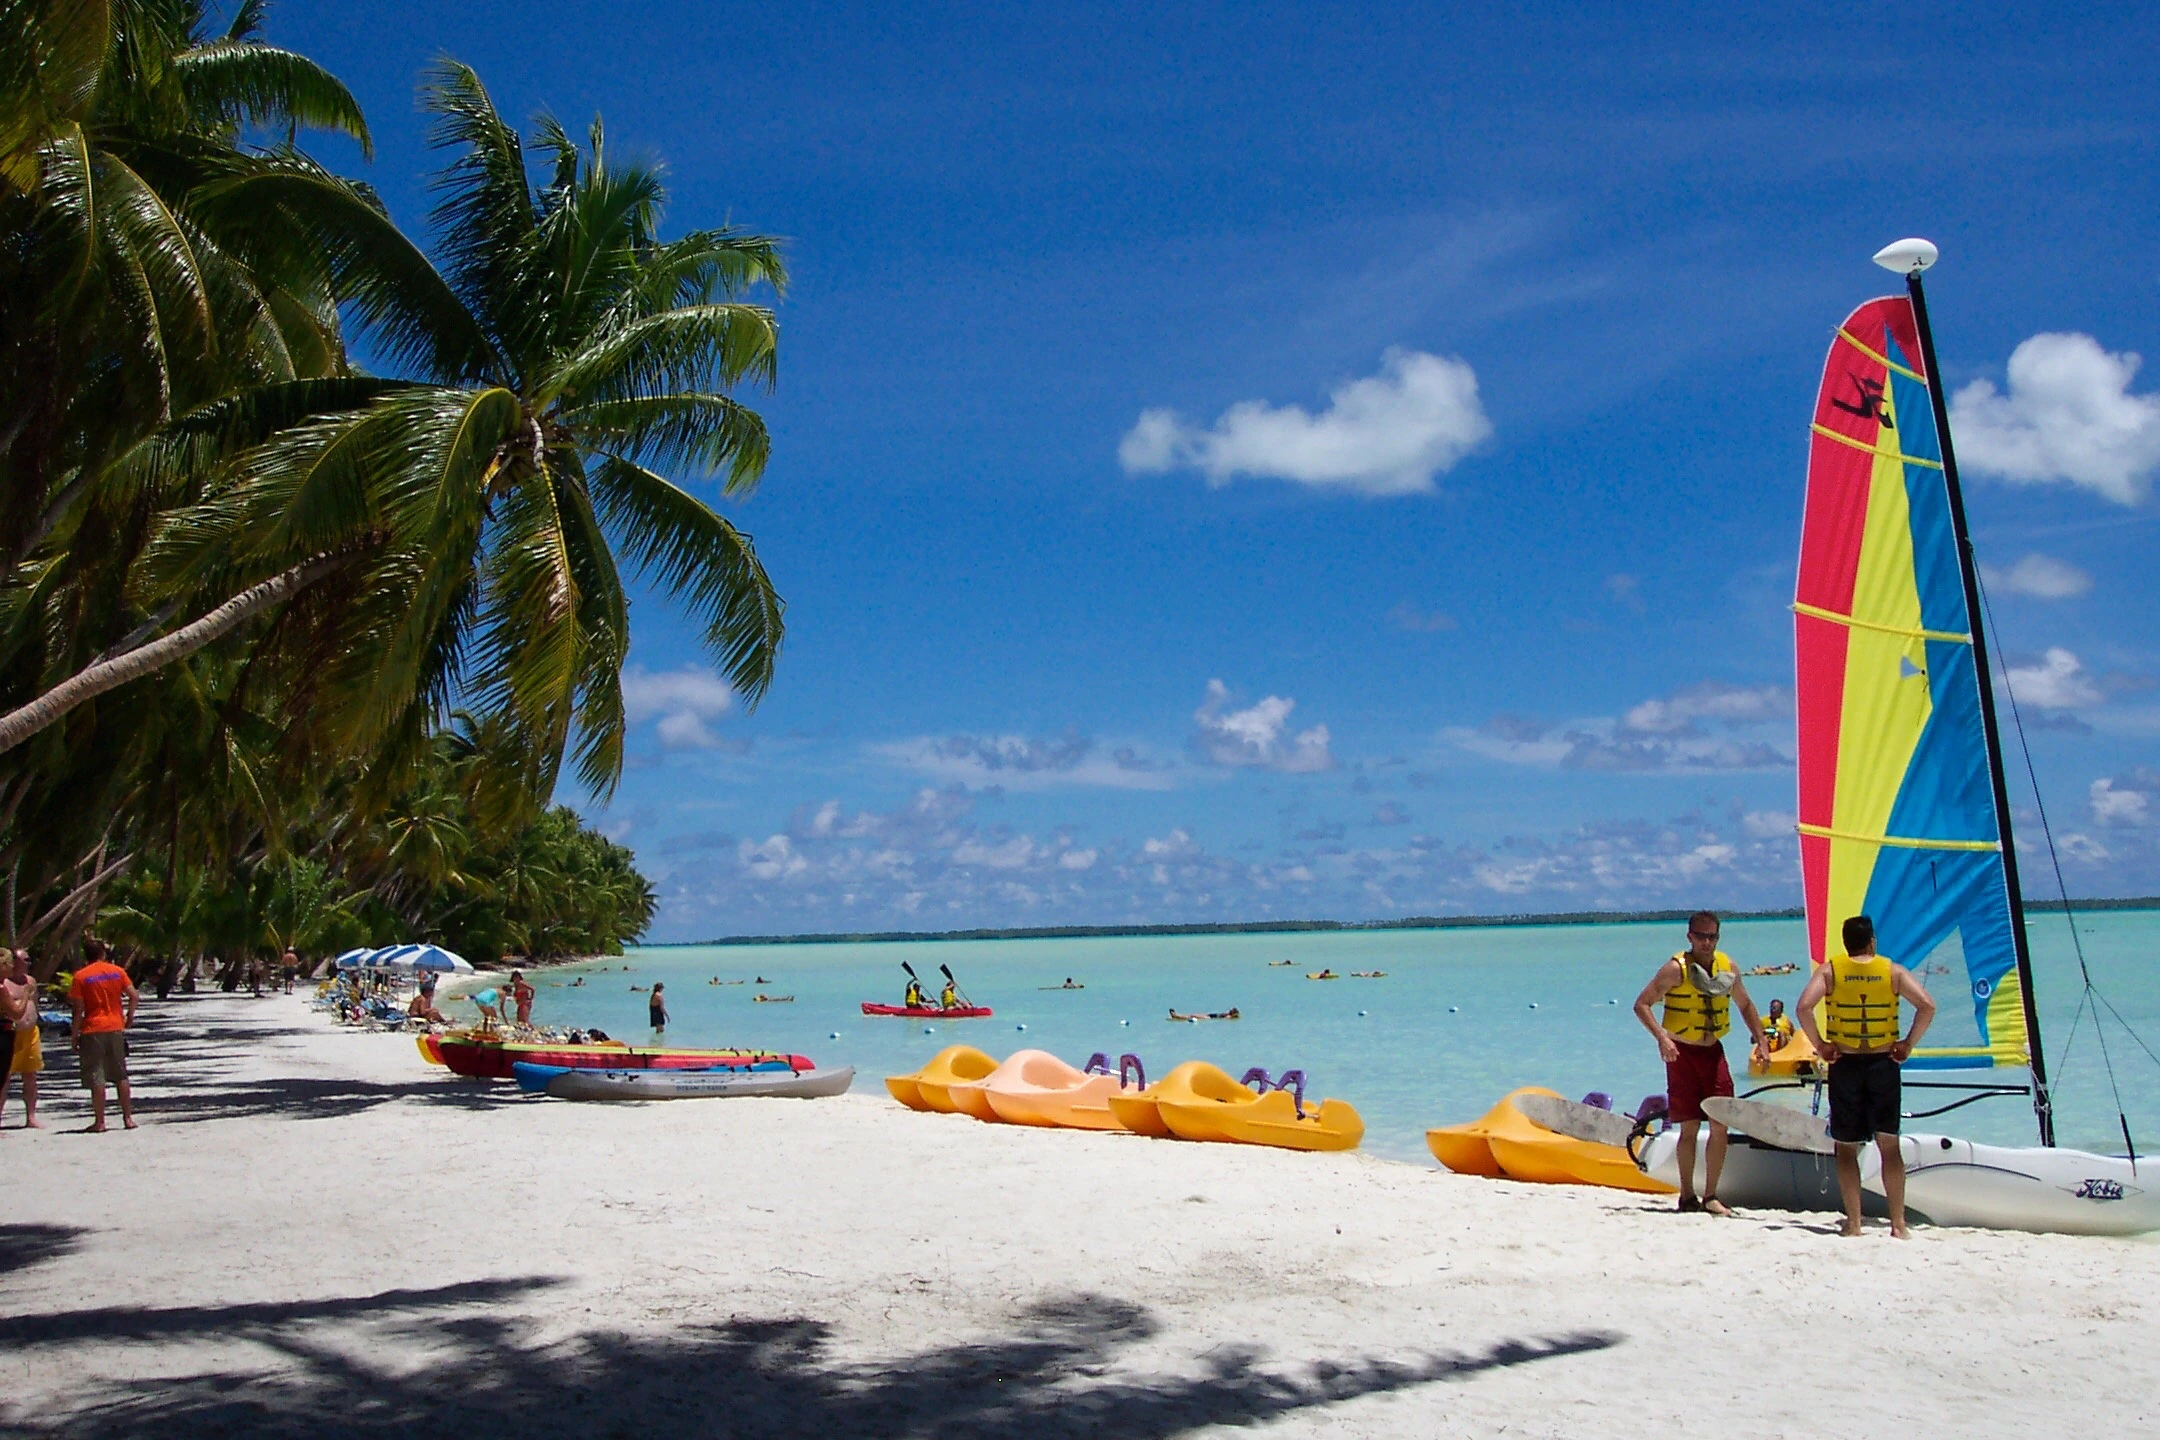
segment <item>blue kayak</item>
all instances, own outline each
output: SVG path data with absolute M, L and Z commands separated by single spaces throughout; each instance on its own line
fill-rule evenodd
M 512 1077 L 523 1092 L 535 1094 L 546 1094 L 550 1083 L 558 1077 L 572 1072 L 572 1067 L 516 1062 L 511 1067 Z M 796 1073 L 786 1060 L 775 1060 L 748 1066 L 737 1065 L 704 1067 L 668 1072 L 686 1074 Z M 588 1069 L 580 1072 L 610 1076 L 644 1073 L 636 1070 L 610 1070 Z

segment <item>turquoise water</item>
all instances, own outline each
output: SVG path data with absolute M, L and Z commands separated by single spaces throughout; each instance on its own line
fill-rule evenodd
M 999 1056 L 1033 1046 L 1082 1064 L 1091 1052 L 1140 1054 L 1152 1077 L 1191 1057 L 1240 1073 L 1249 1066 L 1305 1069 L 1309 1095 L 1342 1096 L 1364 1113 L 1369 1151 L 1429 1163 L 1423 1130 L 1476 1117 L 1511 1087 L 1537 1082 L 1572 1096 L 1603 1089 L 1625 1108 L 1665 1086 L 1653 1043 L 1629 1008 L 1656 965 L 1681 943 L 1681 925 L 1661 923 L 1372 932 L 642 949 L 612 963 L 551 970 L 543 977 L 535 1019 L 646 1038 L 646 996 L 628 987 L 665 981 L 672 1016 L 669 1044 L 762 1046 L 859 1067 L 858 1089 L 876 1093 L 880 1076 L 914 1070 L 944 1046 L 965 1041 Z M 2063 1046 L 2080 993 L 2066 922 L 2050 914 L 2030 925 L 2050 1059 L 2056 1071 L 2059 1143 L 2120 1153 L 2113 1106 L 2088 1020 L 2066 1055 Z M 2156 1050 L 2160 1038 L 2160 912 L 2097 912 L 2077 919 L 2096 984 Z M 863 1017 L 861 1000 L 899 1001 L 907 961 L 934 990 L 948 964 L 977 1003 L 995 1007 L 994 1019 L 932 1022 Z M 2108 1036 L 2139 1148 L 2160 1150 L 2160 1069 L 2113 1026 Z M 1934 1124 L 1976 1140 L 2028 1145 L 2034 1137 L 2029 1102 L 2015 1097 L 1985 1100 Z M 1799 921 L 1729 922 L 1724 946 L 1743 968 L 1804 958 Z M 1970 1043 L 1975 1037 L 1961 972 L 1925 976 L 1942 1009 L 1929 1043 Z M 1796 998 L 1803 974 L 1750 980 L 1756 1004 Z M 1168 1023 L 1166 1011 L 1221 1011 L 1237 1006 L 1238 1022 Z M 1388 971 L 1386 979 L 1305 980 L 1322 968 Z M 754 1003 L 757 990 L 796 997 L 786 1005 Z M 1729 1053 L 1740 1062 L 1745 1039 L 1728 1037 Z M 1072 976 L 1085 990 L 1045 990 Z M 711 977 L 772 983 L 712 986 Z

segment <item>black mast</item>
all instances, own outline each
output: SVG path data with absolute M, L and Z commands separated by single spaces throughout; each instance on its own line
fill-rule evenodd
M 1919 266 L 1906 275 L 1941 451 L 1945 478 L 1971 632 L 1971 639 L 2009 906 L 2013 943 L 2027 1029 L 2034 1108 L 2041 1144 L 2053 1148 L 2055 1140 L 2051 1098 L 2048 1089 L 2009 804 L 1975 566 L 1951 438 L 1945 401 Z

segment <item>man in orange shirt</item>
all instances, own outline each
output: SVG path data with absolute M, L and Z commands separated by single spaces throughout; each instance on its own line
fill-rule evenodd
M 125 1033 L 135 1015 L 140 995 L 124 970 L 108 961 L 106 944 L 94 938 L 84 940 L 86 964 L 75 972 L 70 989 L 75 1044 L 80 1060 L 83 1083 L 92 1091 L 93 1133 L 106 1130 L 105 1086 L 109 1082 L 116 1086 L 125 1129 L 136 1129 L 126 1059 Z

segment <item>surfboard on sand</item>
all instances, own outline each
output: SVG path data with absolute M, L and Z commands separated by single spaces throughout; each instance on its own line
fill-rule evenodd
M 1569 1138 L 1596 1144 L 1625 1147 L 1632 1132 L 1634 1123 L 1629 1117 L 1588 1105 L 1552 1096 L 1530 1094 L 1517 1096 L 1513 1102 L 1520 1112 L 1540 1127 Z
M 1745 1134 L 1754 1140 L 1784 1149 L 1824 1155 L 1835 1154 L 1835 1147 L 1828 1134 L 1825 1119 L 1807 1112 L 1757 1101 L 1727 1097 L 1708 1097 L 1703 1102 L 1703 1111 L 1709 1118 Z

